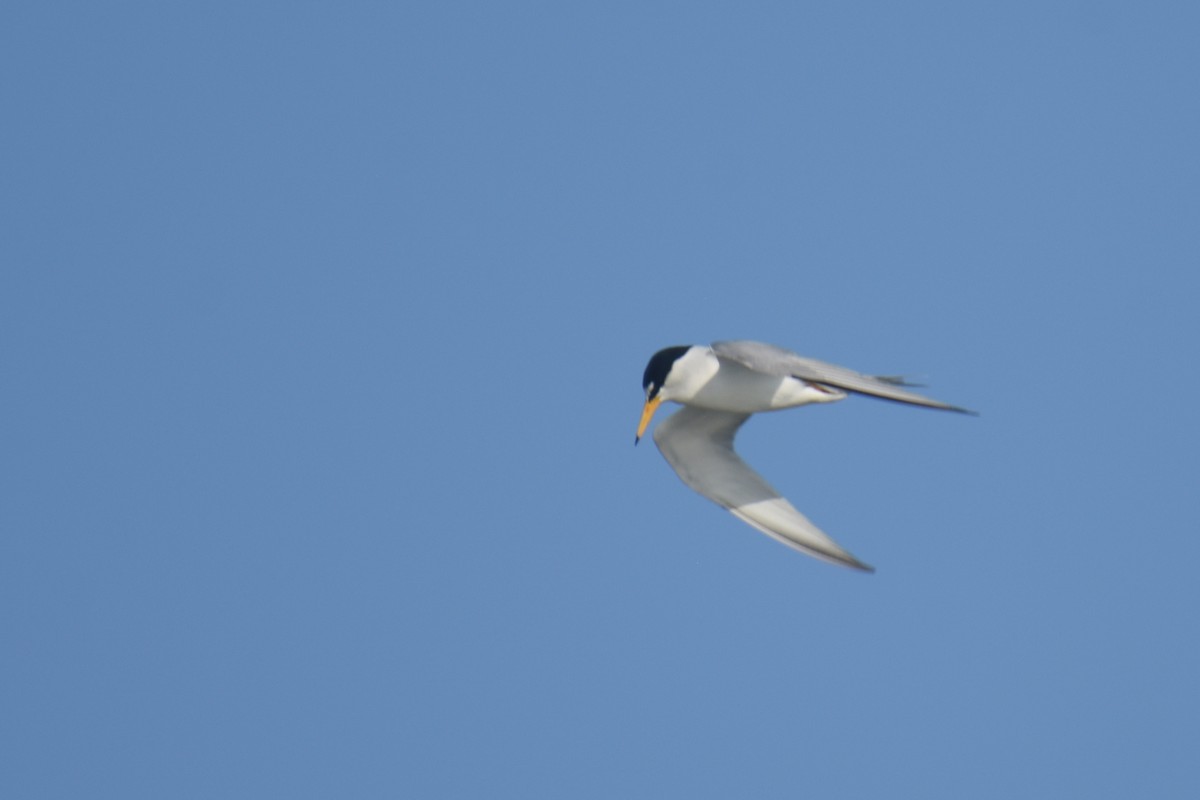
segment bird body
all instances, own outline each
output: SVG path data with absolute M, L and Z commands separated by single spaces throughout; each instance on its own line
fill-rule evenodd
M 668 399 L 694 407 L 750 414 L 793 407 L 813 402 L 827 402 L 844 398 L 844 393 L 815 385 L 788 374 L 781 375 L 758 371 L 734 359 L 720 357 L 712 347 L 691 347 L 676 363 Z
M 893 401 L 965 413 L 975 413 L 911 392 L 900 378 L 868 375 L 805 357 L 779 347 L 752 341 L 728 341 L 706 346 L 679 346 L 662 349 L 651 358 L 642 377 L 646 400 L 636 436 L 640 439 L 659 404 L 668 400 L 685 406 L 659 425 L 654 434 L 655 443 L 673 469 L 690 488 L 722 505 L 742 520 L 787 545 L 820 559 L 872 572 L 872 568 L 852 556 L 792 506 L 737 455 L 732 444 L 739 428 L 753 413 L 842 400 L 850 393 L 866 394 Z

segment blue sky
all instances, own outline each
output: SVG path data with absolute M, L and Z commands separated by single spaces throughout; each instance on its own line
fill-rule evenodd
M 1190 3 L 644 4 L 355 3 L 117 4 L 11 3 L 0 31 L 3 370 L 0 715 L 3 797 L 1090 797 L 1196 797 L 1200 735 L 1196 422 L 1200 212 L 1200 13 Z M 935 397 L 981 410 L 977 419 L 861 399 L 753 419 L 738 442 L 743 454 L 805 513 L 879 572 L 863 576 L 791 552 L 685 489 L 649 443 L 633 448 L 645 360 L 662 345 L 751 337 L 865 371 L 918 376 Z

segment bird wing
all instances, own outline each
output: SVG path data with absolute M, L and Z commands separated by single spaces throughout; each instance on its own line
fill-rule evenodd
M 976 412 L 932 399 L 906 389 L 902 380 L 888 376 L 871 376 L 843 367 L 801 356 L 783 348 L 760 342 L 743 340 L 715 342 L 712 346 L 713 352 L 720 358 L 729 359 L 757 372 L 782 377 L 788 376 L 849 391 L 870 395 L 883 399 L 974 415 Z
M 750 415 L 709 410 L 685 406 L 658 425 L 654 433 L 655 443 L 673 469 L 689 487 L 731 511 L 738 518 L 781 542 L 816 558 L 867 571 L 874 570 L 840 547 L 771 487 L 736 454 L 733 445 L 736 432 Z

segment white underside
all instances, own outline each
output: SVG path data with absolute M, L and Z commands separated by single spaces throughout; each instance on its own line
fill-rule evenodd
M 706 348 L 695 348 L 681 360 L 677 368 L 679 379 L 664 392 L 664 398 L 691 406 L 720 411 L 750 414 L 794 407 L 811 403 L 826 403 L 844 399 L 847 394 L 831 387 L 825 387 L 789 376 L 776 376 L 752 370 L 736 362 L 717 358 Z

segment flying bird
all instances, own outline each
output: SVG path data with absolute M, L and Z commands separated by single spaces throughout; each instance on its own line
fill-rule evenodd
M 645 402 L 634 443 L 640 440 L 659 405 L 669 400 L 684 406 L 655 428 L 654 441 L 664 457 L 687 486 L 731 511 L 736 517 L 790 547 L 822 560 L 870 572 L 875 570 L 849 553 L 798 511 L 735 453 L 733 441 L 738 430 L 752 414 L 810 404 L 835 402 L 857 393 L 913 405 L 975 415 L 972 411 L 916 394 L 901 377 L 868 375 L 800 355 L 769 344 L 746 340 L 717 342 L 711 345 L 673 346 L 658 351 L 650 358 L 643 375 Z

